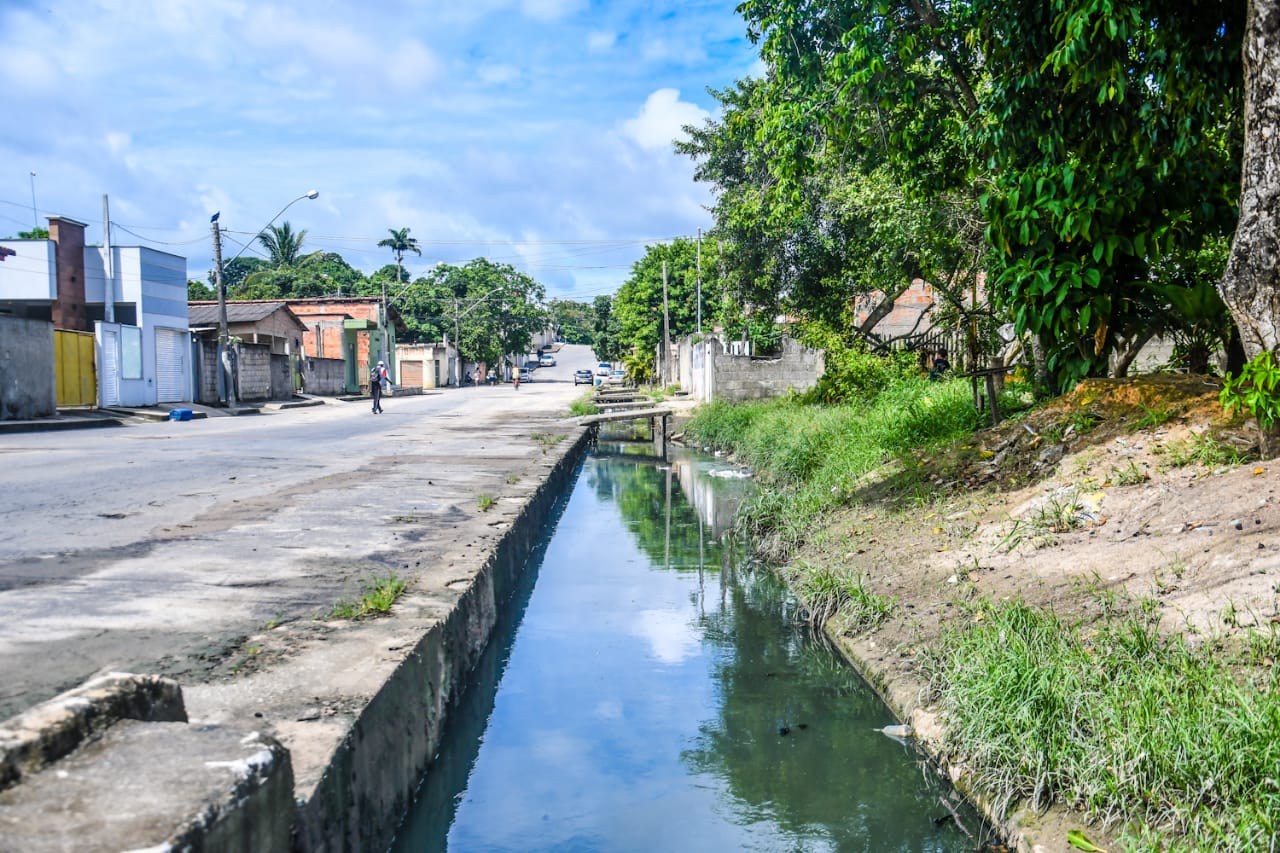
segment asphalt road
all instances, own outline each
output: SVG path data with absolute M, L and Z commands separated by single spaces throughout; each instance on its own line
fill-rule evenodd
M 199 681 L 213 676 L 250 634 L 268 624 L 317 616 L 380 572 L 427 578 L 447 572 L 449 561 L 483 538 L 478 496 L 516 496 L 532 487 L 547 446 L 568 435 L 567 404 L 587 390 L 573 385 L 573 370 L 596 363 L 588 347 L 565 346 L 555 367 L 541 368 L 517 390 L 509 385 L 471 387 L 384 400 L 384 415 L 372 415 L 368 402 L 336 403 L 263 415 L 88 430 L 0 435 L 0 720 L 104 670 L 159 672 Z

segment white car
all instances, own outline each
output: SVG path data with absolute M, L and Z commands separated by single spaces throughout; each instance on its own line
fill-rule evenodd
M 612 369 L 612 364 L 602 362 L 597 364 L 596 375 L 598 376 L 605 377 L 609 376 Z
M 556 366 L 556 359 L 551 354 L 544 353 L 539 356 L 539 363 L 540 367 L 552 367 Z
M 620 369 L 612 369 L 605 381 L 609 384 L 621 385 L 626 383 L 625 371 Z

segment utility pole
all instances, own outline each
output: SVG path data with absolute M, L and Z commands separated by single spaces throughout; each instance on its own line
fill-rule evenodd
M 668 291 L 667 263 L 664 258 L 662 266 L 663 288 L 663 347 L 660 378 L 664 386 L 670 384 L 670 333 Z
M 226 301 L 226 289 L 224 281 L 220 232 L 218 221 L 220 213 L 215 213 L 211 218 L 213 236 L 215 287 L 217 291 L 219 311 L 219 353 L 222 379 L 220 399 L 230 407 L 234 407 L 234 391 L 233 387 Z
M 110 224 L 108 195 L 104 193 L 103 197 L 104 241 L 105 258 L 104 273 L 104 320 L 108 323 L 114 323 L 114 301 L 115 297 L 114 274 L 114 262 L 110 236 Z
M 701 262 L 701 252 L 702 230 L 700 227 L 697 232 L 696 266 L 697 298 L 697 309 L 696 332 L 701 335 L 702 329 Z
M 454 298 L 455 320 L 455 385 L 460 387 L 461 383 L 461 353 L 459 348 L 460 336 L 460 316 L 458 299 Z

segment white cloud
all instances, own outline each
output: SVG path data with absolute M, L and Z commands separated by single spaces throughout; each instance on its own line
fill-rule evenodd
M 656 150 L 670 147 L 675 139 L 684 138 L 683 127 L 689 125 L 701 125 L 712 114 L 692 103 L 679 100 L 679 89 L 663 88 L 650 94 L 639 114 L 634 118 L 624 121 L 621 126 L 623 133 L 641 147 L 647 150 Z
M 585 0 L 521 0 L 520 6 L 525 15 L 536 20 L 549 21 L 559 19 L 579 10 L 585 6 Z
M 699 652 L 699 638 L 684 612 L 676 610 L 647 610 L 639 612 L 632 629 L 634 634 L 649 642 L 651 652 L 656 659 L 667 664 L 677 664 Z
M 105 139 L 106 145 L 113 155 L 119 155 L 124 152 L 129 148 L 131 142 L 131 138 L 129 134 L 124 132 L 107 132 Z
M 497 64 L 480 66 L 476 71 L 476 76 L 482 81 L 491 85 L 500 85 L 516 80 L 520 77 L 520 71 L 517 67 L 507 64 Z
M 617 42 L 617 33 L 605 31 L 594 31 L 588 34 L 587 41 L 588 51 L 593 54 L 600 54 L 605 53 L 612 49 Z

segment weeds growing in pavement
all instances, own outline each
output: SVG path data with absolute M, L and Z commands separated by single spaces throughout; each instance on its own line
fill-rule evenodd
M 334 619 L 360 619 L 388 613 L 396 600 L 407 588 L 408 581 L 399 577 L 393 572 L 384 577 L 375 577 L 365 582 L 361 596 L 353 602 L 338 601 L 327 616 Z
M 975 773 L 975 786 L 995 792 L 1005 805 L 1024 799 L 1039 807 L 1056 800 L 1107 824 L 1128 826 L 1130 850 L 1270 850 L 1280 830 L 1280 677 L 1274 632 L 1259 635 L 1240 659 L 1225 658 L 1210 644 L 1189 645 L 1180 635 L 1162 636 L 1149 616 L 1092 617 L 1086 625 L 1068 624 L 1052 614 L 1015 602 L 983 605 L 983 619 L 948 633 L 941 650 L 929 659 L 931 688 L 948 712 L 950 746 Z
M 496 505 L 496 500 L 491 494 L 484 493 L 479 496 L 478 501 L 478 507 L 482 512 L 486 512 Z
M 574 416 L 582 416 L 598 414 L 601 411 L 600 407 L 591 401 L 589 394 L 582 398 L 572 401 L 569 408 L 570 414 Z

